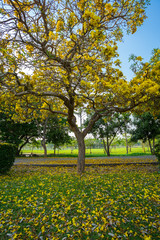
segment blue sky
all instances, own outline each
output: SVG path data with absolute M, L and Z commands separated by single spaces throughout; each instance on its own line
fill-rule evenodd
M 150 4 L 147 8 L 146 12 L 148 17 L 144 22 L 142 26 L 138 28 L 136 33 L 134 34 L 125 35 L 122 42 L 118 44 L 118 51 L 120 56 L 119 57 L 122 63 L 121 66 L 122 66 L 122 70 L 124 74 L 127 78 L 127 80 L 129 80 L 133 77 L 133 73 L 130 69 L 131 62 L 130 64 L 128 60 L 131 54 L 135 54 L 137 56 L 141 56 L 143 57 L 145 61 L 149 61 L 150 57 L 151 57 L 151 53 L 154 48 L 160 48 L 160 0 L 150 0 Z

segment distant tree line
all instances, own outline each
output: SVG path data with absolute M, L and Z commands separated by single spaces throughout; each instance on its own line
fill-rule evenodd
M 41 143 L 42 148 L 43 146 L 44 152 L 44 156 L 47 156 L 47 149 L 46 144 L 51 142 L 54 146 L 54 153 L 56 149 L 56 148 L 66 143 L 70 143 L 71 142 L 71 138 L 68 133 L 69 129 L 66 125 L 66 123 L 65 119 L 59 118 L 56 116 L 48 116 L 44 119 L 33 119 L 32 121 L 23 123 L 24 122 L 15 122 L 10 115 L 9 115 L 2 112 L 0 114 L 0 142 L 11 143 L 15 145 L 16 147 L 16 155 L 19 156 L 22 150 L 27 144 L 31 144 L 38 147 L 39 145 L 39 140 Z
M 160 136 L 160 115 L 154 116 L 149 112 L 145 112 L 145 113 L 141 115 L 135 114 L 123 113 L 125 114 L 115 113 L 108 117 L 104 117 L 100 119 L 95 123 L 90 132 L 93 138 L 89 138 L 85 140 L 86 148 L 90 149 L 90 154 L 92 148 L 99 146 L 103 146 L 105 153 L 110 156 L 112 146 L 121 144 L 126 146 L 126 152 L 127 154 L 132 143 L 137 143 L 139 139 L 144 143 L 148 143 L 151 153 L 154 154 L 155 150 L 155 145 L 158 140 Z M 47 144 L 53 144 L 54 154 L 56 154 L 56 149 L 61 146 L 66 145 L 70 148 L 72 153 L 73 149 L 77 147 L 77 141 L 70 136 L 70 130 L 68 125 L 66 119 L 58 116 L 47 115 L 46 118 L 41 119 L 34 119 L 28 122 L 13 121 L 12 114 L 7 113 L 1 110 L 0 115 L 0 142 L 11 143 L 15 145 L 17 150 L 15 155 L 19 156 L 26 145 L 30 144 L 38 147 L 40 142 L 44 150 L 44 156 L 47 156 Z M 88 118 L 84 121 L 84 128 L 87 123 Z

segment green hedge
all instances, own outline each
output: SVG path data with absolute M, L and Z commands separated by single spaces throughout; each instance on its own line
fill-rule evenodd
M 10 170 L 11 167 L 13 166 L 15 158 L 15 146 L 13 144 L 5 143 L 0 143 L 0 173 L 5 173 Z
M 155 146 L 155 154 L 159 162 L 160 165 L 160 140 Z

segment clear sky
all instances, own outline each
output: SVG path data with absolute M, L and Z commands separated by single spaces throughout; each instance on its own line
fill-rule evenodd
M 119 57 L 122 63 L 121 66 L 122 66 L 122 70 L 124 74 L 127 78 L 127 80 L 129 80 L 133 77 L 133 73 L 130 69 L 131 62 L 128 61 L 129 58 L 131 54 L 135 54 L 134 55 L 143 57 L 145 61 L 149 61 L 150 57 L 151 57 L 151 53 L 154 48 L 160 48 L 160 0 L 150 0 L 150 4 L 147 8 L 146 10 L 147 16 L 149 18 L 146 19 L 141 27 L 138 27 L 137 32 L 133 34 L 125 35 L 122 42 L 118 44 L 118 51 L 120 56 Z

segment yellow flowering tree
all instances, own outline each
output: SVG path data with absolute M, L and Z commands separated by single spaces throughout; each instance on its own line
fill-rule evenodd
M 131 68 L 135 75 L 135 76 L 130 83 L 131 86 L 135 86 L 136 93 L 140 92 L 142 93 L 143 91 L 143 97 L 139 100 L 143 102 L 144 102 L 143 106 L 138 106 L 133 110 L 139 114 L 141 114 L 142 110 L 144 112 L 151 112 L 155 117 L 160 111 L 160 49 L 153 49 L 151 57 L 149 61 L 145 63 L 143 58 L 139 56 L 138 57 L 133 55 L 131 56 L 130 60 L 132 60 L 132 63 Z
M 7 105 L 11 101 L 16 101 L 16 110 L 20 117 L 25 120 L 27 116 L 36 115 L 36 109 L 41 109 L 42 115 L 49 111 L 54 114 L 58 114 L 66 116 L 70 127 L 77 139 L 79 151 L 77 167 L 79 173 L 84 172 L 85 160 L 85 147 L 84 138 L 97 120 L 103 116 L 111 114 L 114 112 L 125 112 L 132 109 L 139 104 L 143 102 L 144 92 L 139 83 L 136 82 L 128 83 L 120 70 L 117 49 L 117 41 L 122 40 L 123 34 L 123 30 L 133 34 L 146 18 L 145 11 L 148 0 L 142 0 L 62 0 L 2 0 L 0 4 L 0 26 L 1 62 L 0 71 L 1 95 L 0 100 L 5 99 Z M 80 107 L 92 115 L 85 129 L 78 128 L 76 113 Z

